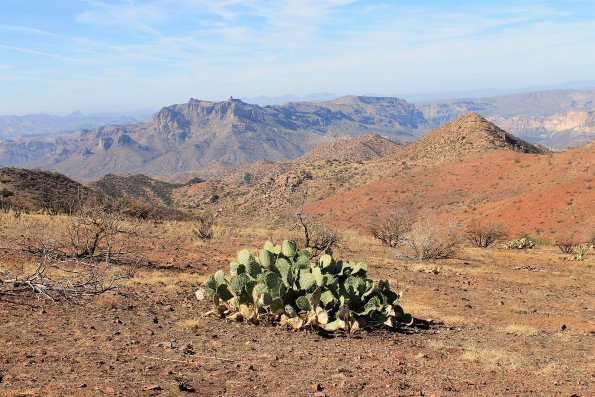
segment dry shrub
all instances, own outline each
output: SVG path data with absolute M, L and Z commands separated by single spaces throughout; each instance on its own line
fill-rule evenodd
M 378 222 L 371 227 L 371 233 L 373 237 L 381 241 L 385 245 L 389 247 L 394 248 L 401 244 L 406 233 L 407 233 L 411 230 L 413 222 L 413 217 L 409 211 L 399 210 L 388 216 L 384 221 Z
M 503 240 L 507 234 L 503 225 L 492 223 L 483 223 L 479 221 L 476 221 L 467 226 L 465 234 L 466 240 L 470 242 L 473 245 L 480 248 L 486 248 L 496 242 Z
M 412 227 L 411 231 L 405 235 L 399 245 L 400 249 L 398 255 L 408 258 L 421 260 L 436 259 L 445 259 L 454 257 L 457 251 L 461 241 L 460 232 L 460 226 L 450 222 L 442 222 L 437 220 L 425 219 L 415 223 Z
M 316 256 L 338 244 L 339 238 L 338 234 L 320 223 L 314 222 L 299 212 L 296 216 L 299 225 L 302 229 L 304 234 L 304 247 L 313 249 L 313 255 Z
M 80 205 L 71 216 L 66 226 L 69 235 L 71 252 L 70 256 L 77 258 L 94 258 L 101 257 L 108 261 L 116 254 L 120 254 L 120 248 L 114 246 L 116 235 L 127 233 L 124 227 L 123 217 L 121 213 L 112 210 L 106 207 L 103 203 L 90 200 Z
M 575 232 L 569 232 L 565 234 L 561 234 L 556 237 L 555 243 L 558 248 L 565 254 L 573 254 L 580 243 L 580 239 L 578 239 Z
M 155 206 L 142 200 L 138 199 L 133 199 L 127 203 L 121 211 L 128 216 L 136 219 L 147 220 L 151 219 L 156 211 Z
M 47 257 L 41 259 L 34 269 L 27 269 L 23 266 L 20 270 L 12 271 L 0 269 L 0 297 L 15 298 L 22 296 L 31 296 L 56 302 L 60 300 L 71 302 L 81 298 L 97 296 L 109 291 L 118 289 L 122 287 L 122 282 L 132 277 L 135 265 L 119 266 L 108 264 L 99 265 L 85 260 L 65 261 L 60 261 Z
M 214 237 L 213 229 L 215 225 L 215 217 L 209 214 L 198 215 L 195 221 L 192 230 L 192 234 L 196 237 L 201 240 L 210 240 Z

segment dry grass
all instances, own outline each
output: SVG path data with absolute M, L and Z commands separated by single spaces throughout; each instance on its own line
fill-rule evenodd
M 178 322 L 178 325 L 182 327 L 182 328 L 191 329 L 198 327 L 200 324 L 200 320 L 196 319 L 187 319 Z
M 167 286 L 182 284 L 200 284 L 207 278 L 205 276 L 182 272 L 171 272 L 155 270 L 153 271 L 141 271 L 136 273 L 135 276 L 128 281 L 129 284 L 153 285 L 157 285 L 161 284 Z
M 536 328 L 528 325 L 520 324 L 510 324 L 504 327 L 503 327 L 498 330 L 507 334 L 511 334 L 521 336 L 531 336 L 535 335 L 540 331 Z
M 443 322 L 446 326 L 455 327 L 463 327 L 474 323 L 474 321 L 459 315 L 451 315 L 442 313 L 435 308 L 437 307 L 432 307 L 422 304 L 416 304 L 410 299 L 406 299 L 400 304 L 407 313 L 413 313 L 415 317 L 422 319 L 431 319 L 438 322 Z
M 527 358 L 509 351 L 499 349 L 479 348 L 475 346 L 468 346 L 460 357 L 461 361 L 492 367 L 497 367 L 516 370 L 523 369 L 527 369 L 531 364 Z

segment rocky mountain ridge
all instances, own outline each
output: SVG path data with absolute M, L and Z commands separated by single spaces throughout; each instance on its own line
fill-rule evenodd
M 595 99 L 595 91 L 559 90 L 492 98 L 453 100 L 419 104 L 412 104 L 402 99 L 389 97 L 346 96 L 331 101 L 299 102 L 264 107 L 246 103 L 230 97 L 227 101 L 215 102 L 193 99 L 186 103 L 165 107 L 155 114 L 150 122 L 127 125 L 109 125 L 84 131 L 68 137 L 52 137 L 0 141 L 0 166 L 53 169 L 79 180 L 92 179 L 108 173 L 140 173 L 156 177 L 187 173 L 219 165 L 235 167 L 259 161 L 287 161 L 298 157 L 320 145 L 346 137 L 377 134 L 401 141 L 413 141 L 439 125 L 465 113 L 474 112 L 506 128 L 515 135 L 548 147 L 563 147 L 583 144 L 595 138 L 592 104 Z

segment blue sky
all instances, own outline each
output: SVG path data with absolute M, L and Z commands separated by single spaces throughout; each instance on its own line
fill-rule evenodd
M 217 100 L 229 97 L 299 95 L 320 92 L 401 96 L 414 93 L 476 90 L 485 88 L 504 89 L 554 84 L 577 80 L 595 80 L 595 1 L 471 1 L 257 0 L 0 0 L 0 114 L 55 113 L 108 111 L 125 112 L 133 109 L 154 108 L 187 101 L 189 97 Z

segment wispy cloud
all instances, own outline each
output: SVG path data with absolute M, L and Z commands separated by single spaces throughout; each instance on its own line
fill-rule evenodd
M 39 80 L 38 90 L 45 89 L 45 98 L 53 96 L 55 87 L 61 87 L 58 100 L 47 104 L 68 112 L 81 105 L 104 111 L 108 106 L 137 107 L 165 105 L 191 96 L 217 99 L 229 96 L 281 95 L 289 93 L 301 95 L 316 91 L 397 95 L 403 92 L 483 88 L 490 85 L 508 88 L 516 84 L 536 84 L 566 80 L 593 79 L 595 60 L 590 55 L 595 37 L 595 7 L 587 2 L 522 1 L 438 2 L 347 0 L 90 0 L 68 8 L 70 15 L 48 15 L 46 24 L 31 24 L 31 19 L 3 16 L 0 8 L 0 52 L 3 64 L 29 78 L 31 88 Z M 20 109 L 35 103 L 41 106 L 42 98 L 21 98 L 14 83 L 15 91 L 0 94 L 0 108 Z M 87 99 L 82 94 L 86 90 L 94 92 Z

